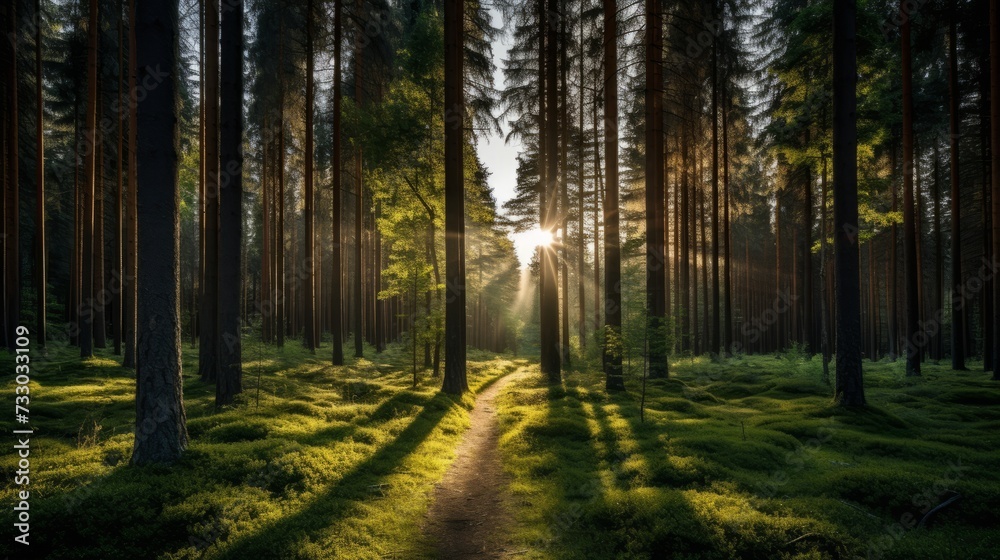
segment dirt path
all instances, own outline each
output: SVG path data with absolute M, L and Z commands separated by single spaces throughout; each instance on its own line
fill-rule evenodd
M 506 476 L 502 469 L 498 446 L 499 432 L 494 403 L 502 388 L 521 376 L 522 372 L 515 372 L 498 380 L 477 397 L 476 404 L 470 415 L 470 427 L 464 435 L 457 449 L 457 457 L 435 490 L 433 503 L 428 512 L 423 532 L 435 542 L 435 558 L 450 560 L 511 558 L 512 551 L 508 538 L 512 517 L 506 509 L 503 498 Z

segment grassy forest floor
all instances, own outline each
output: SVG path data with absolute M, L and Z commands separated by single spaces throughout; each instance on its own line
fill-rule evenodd
M 273 558 L 416 558 L 428 555 L 432 546 L 420 532 L 435 482 L 441 479 L 468 424 L 468 411 L 475 398 L 453 399 L 439 392 L 439 381 L 424 371 L 415 390 L 406 352 L 401 346 L 379 354 L 338 369 L 329 365 L 328 345 L 312 356 L 292 341 L 282 351 L 252 344 L 244 348 L 244 394 L 236 407 L 214 412 L 214 388 L 197 380 L 197 350 L 184 348 L 184 393 L 190 445 L 182 460 L 172 467 L 129 467 L 134 423 L 134 373 L 120 367 L 107 350 L 82 364 L 71 349 L 34 368 L 31 387 L 31 416 L 35 434 L 31 440 L 31 553 L 38 558 L 146 559 L 223 558 L 263 560 Z M 470 387 L 477 391 L 525 363 L 472 351 L 469 365 Z M 16 471 L 16 456 L 5 452 L 0 465 L 5 473 Z M 5 485 L 0 497 L 5 504 L 14 503 L 11 485 Z M 8 537 L 0 547 L 2 557 L 15 552 Z M 255 391 L 260 373 L 259 407 Z
M 1000 386 L 980 371 L 957 373 L 929 363 L 922 378 L 906 379 L 900 363 L 865 364 L 869 410 L 850 413 L 830 406 L 831 388 L 822 381 L 819 358 L 760 356 L 714 362 L 703 358 L 672 361 L 671 379 L 648 381 L 644 422 L 640 417 L 641 380 L 630 377 L 627 393 L 608 396 L 594 364 L 566 373 L 563 386 L 547 387 L 533 362 L 471 351 L 470 384 L 475 392 L 519 368 L 528 374 L 502 388 L 496 401 L 500 455 L 510 480 L 513 558 L 997 558 L 1000 536 L 995 527 L 1000 501 L 997 442 L 1000 429 Z M 53 558 L 433 558 L 434 545 L 422 532 L 435 485 L 443 478 L 466 427 L 474 398 L 449 399 L 425 370 L 413 389 L 408 353 L 400 346 L 342 368 L 329 367 L 326 346 L 314 357 L 290 342 L 283 351 L 251 344 L 245 348 L 244 394 L 236 408 L 214 411 L 214 389 L 197 380 L 197 351 L 184 350 L 185 399 L 191 443 L 182 461 L 172 467 L 129 467 L 134 413 L 134 375 L 105 352 L 83 364 L 69 350 L 34 370 L 32 385 L 32 554 Z M 954 490 L 963 497 L 934 516 L 929 528 L 913 527 L 925 511 L 949 497 Z M 6 473 L 16 469 L 15 456 L 7 452 L 0 462 Z M 12 488 L 6 485 L 0 499 L 12 503 Z M 0 554 L 13 553 L 6 538 Z
M 626 394 L 608 395 L 598 373 L 568 373 L 562 386 L 548 387 L 537 374 L 528 385 L 509 389 L 498 401 L 501 431 L 500 447 L 511 476 L 520 529 L 517 538 L 525 558 L 615 558 L 766 559 L 789 558 L 943 559 L 1000 558 L 1000 533 L 996 527 L 1000 505 L 1000 387 L 975 363 L 971 372 L 954 372 L 943 365 L 926 364 L 922 378 L 905 378 L 902 363 L 864 364 L 868 410 L 847 411 L 831 406 L 832 388 L 822 381 L 821 360 L 794 354 L 784 357 L 762 356 L 713 362 L 706 358 L 673 361 L 670 379 L 648 381 L 644 423 L 640 418 L 641 381 L 631 378 Z M 961 499 L 941 509 L 924 528 L 915 527 L 926 512 L 953 495 L 960 492 Z

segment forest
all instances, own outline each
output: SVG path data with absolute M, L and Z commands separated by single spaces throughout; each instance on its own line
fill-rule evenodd
M 1000 62 L 1000 1 L 989 0 L 2 0 L 1 13 L 0 363 L 4 406 L 4 558 L 100 559 L 943 559 L 998 558 L 1000 387 Z

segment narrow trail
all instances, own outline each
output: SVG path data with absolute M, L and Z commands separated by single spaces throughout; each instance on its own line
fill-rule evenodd
M 522 376 L 524 370 L 519 370 L 496 381 L 477 397 L 475 405 L 470 414 L 470 427 L 464 435 L 457 449 L 457 457 L 434 492 L 434 501 L 427 514 L 424 533 L 433 540 L 435 548 L 434 558 L 451 560 L 511 558 L 512 553 L 509 538 L 509 530 L 513 521 L 503 499 L 504 489 L 507 479 L 502 467 L 498 446 L 499 429 L 495 413 L 495 400 L 504 387 Z

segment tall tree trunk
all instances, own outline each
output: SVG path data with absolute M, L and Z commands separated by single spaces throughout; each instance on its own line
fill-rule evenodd
M 649 346 L 649 378 L 663 378 L 668 375 L 666 348 L 665 315 L 665 300 L 663 208 L 663 134 L 662 25 L 661 0 L 645 0 L 646 27 L 644 44 L 646 65 L 645 106 L 646 137 L 645 142 L 645 210 L 646 244 L 647 334 Z
M 680 132 L 681 152 L 681 176 L 680 185 L 681 199 L 680 214 L 681 218 L 680 231 L 679 284 L 680 348 L 682 352 L 691 351 L 692 343 L 691 337 L 692 333 L 691 324 L 692 319 L 691 306 L 691 292 L 690 233 L 689 222 L 690 218 L 689 159 L 688 133 L 686 129 Z
M 601 162 L 600 125 L 598 118 L 598 98 L 602 83 L 602 78 L 596 68 L 594 73 L 595 83 L 592 106 L 592 117 L 594 140 L 594 170 L 595 176 L 593 194 L 594 198 L 593 205 L 593 247 L 594 269 L 594 322 L 593 326 L 595 333 L 600 331 L 602 323 L 601 286 L 602 271 L 601 266 L 601 253 L 600 232 L 602 205 L 602 193 L 604 180 Z
M 943 242 L 941 227 L 941 182 L 939 174 L 939 143 L 935 140 L 933 144 L 934 163 L 933 167 L 934 193 L 933 191 L 934 201 L 933 212 L 935 248 L 935 275 L 934 304 L 932 308 L 936 316 L 943 318 L 944 303 L 943 284 L 943 263 L 944 259 Z M 941 330 L 944 325 L 939 325 L 933 336 L 932 358 L 937 362 L 941 360 L 942 338 Z
M 887 288 L 889 300 L 888 318 L 889 342 L 889 357 L 891 361 L 896 362 L 899 348 L 898 301 L 898 228 L 897 223 L 894 219 L 890 227 L 889 276 L 889 284 Z M 896 214 L 898 207 L 897 183 L 895 179 L 896 169 L 896 149 L 894 138 L 890 147 L 891 157 L 891 170 L 890 185 L 891 211 Z
M 383 262 L 383 252 L 381 234 L 378 228 L 378 222 L 381 217 L 381 201 L 375 203 L 375 212 L 372 223 L 372 232 L 374 248 L 373 269 L 373 301 L 375 309 L 374 320 L 375 333 L 374 342 L 376 352 L 381 354 L 385 349 L 386 331 L 387 327 L 385 314 L 386 306 L 386 300 L 377 297 L 382 288 L 381 277 Z
M 961 287 L 963 282 L 962 265 L 960 165 L 960 94 L 958 78 L 957 33 L 958 6 L 956 0 L 952 4 L 953 11 L 949 25 L 949 123 L 950 135 L 949 148 L 950 152 L 951 214 L 951 305 L 952 321 L 951 344 L 952 370 L 965 371 L 965 324 L 964 313 L 965 303 L 962 299 Z
M 561 327 L 562 335 L 561 342 L 562 368 L 568 368 L 571 362 L 569 320 L 569 240 L 568 231 L 569 209 L 568 186 L 568 160 L 567 147 L 569 130 L 568 109 L 570 98 L 567 82 L 569 64 L 568 59 L 568 37 L 566 25 L 568 14 L 565 0 L 559 0 L 561 13 L 558 44 L 560 53 L 559 70 L 559 91 L 561 99 L 559 124 L 560 134 L 560 144 L 559 148 L 560 158 L 560 177 L 559 175 L 561 229 L 563 238 L 561 244 L 562 253 L 561 266 Z
M 114 355 L 121 355 L 123 338 L 122 333 L 122 292 L 121 287 L 123 251 L 123 202 L 124 194 L 123 171 L 123 126 L 124 120 L 119 112 L 116 116 L 117 141 L 115 182 L 116 186 L 114 216 L 114 240 L 111 275 L 112 323 Z M 118 73 L 116 102 L 119 109 L 123 106 L 124 76 L 124 17 L 121 2 L 118 7 Z
M 825 152 L 821 156 L 821 224 L 820 231 L 821 235 L 820 256 L 821 310 L 820 344 L 822 354 L 823 380 L 829 384 L 829 368 L 831 344 L 829 338 L 829 324 L 828 320 L 829 310 L 828 302 L 827 263 L 827 243 L 829 235 L 827 213 L 827 160 Z
M 579 237 L 577 247 L 578 253 L 577 270 L 578 312 L 579 318 L 578 333 L 581 352 L 586 357 L 587 339 L 587 325 L 585 283 L 585 263 L 586 243 L 584 207 L 585 190 L 584 183 L 584 140 L 585 136 L 584 127 L 584 89 L 585 75 L 584 64 L 585 58 L 583 54 L 584 29 L 582 16 L 583 6 L 581 2 L 578 17 L 579 28 L 578 47 L 580 53 L 579 60 L 579 74 L 580 86 L 578 94 L 578 123 L 577 154 L 578 163 L 577 172 L 577 208 L 578 218 L 577 229 Z M 596 262 L 596 244 L 595 246 L 595 264 Z
M 178 141 L 179 137 L 177 56 L 179 31 L 176 0 L 138 3 L 135 35 L 137 39 L 137 68 L 158 70 L 169 74 L 157 87 L 150 89 L 138 110 L 139 144 L 139 181 L 144 187 L 139 189 L 142 227 L 139 232 L 138 268 L 139 272 L 138 324 L 143 326 L 139 335 L 136 383 L 136 432 L 131 464 L 171 463 L 179 459 L 188 442 L 182 394 L 181 335 L 179 311 L 179 240 Z
M 201 302 L 200 319 L 199 374 L 203 382 L 216 382 L 219 370 L 218 308 L 219 304 L 219 206 L 220 184 L 219 125 L 219 0 L 206 0 L 206 14 L 205 113 L 205 174 L 206 178 L 205 233 L 205 268 L 203 297 Z M 226 291 L 234 290 L 236 286 L 228 285 Z
M 44 115 L 41 49 L 42 39 L 41 33 L 42 23 L 41 0 L 35 0 L 35 71 L 36 85 L 35 89 L 36 99 L 36 191 L 35 238 L 36 328 L 35 339 L 40 346 L 45 347 L 46 331 L 46 307 L 47 282 L 45 224 L 44 156 Z
M 362 235 L 363 194 L 362 175 L 362 153 L 359 145 L 356 144 L 354 166 L 355 200 L 354 235 L 355 239 L 354 266 L 354 288 L 355 320 L 354 329 L 355 357 L 363 357 L 364 315 L 364 303 Z M 356 10 L 357 25 L 355 47 L 355 65 L 354 69 L 355 91 L 355 102 L 358 107 L 362 106 L 363 97 L 362 78 L 363 61 L 362 54 L 362 40 L 364 25 L 361 0 L 356 0 L 355 6 Z
M 464 90 L 464 2 L 449 2 L 445 8 L 445 112 L 448 117 L 445 121 L 445 283 L 447 291 L 445 306 L 445 367 L 442 390 L 451 394 L 461 394 L 469 390 L 466 374 L 466 309 L 464 175 L 464 129 L 466 113 Z
M 342 12 L 343 0 L 334 0 L 334 65 L 332 171 L 333 179 L 332 206 L 332 237 L 331 258 L 333 265 L 331 281 L 332 317 L 331 321 L 332 365 L 344 365 L 343 341 L 342 270 L 342 235 L 341 231 L 342 209 L 342 149 L 341 140 L 342 118 L 341 112 L 342 102 L 341 52 L 342 34 Z
M 314 82 L 313 22 L 314 18 L 313 0 L 307 0 L 306 5 L 306 22 L 305 69 L 306 79 L 304 109 L 305 114 L 304 149 L 305 168 L 304 173 L 304 269 L 305 276 L 303 280 L 304 292 L 304 345 L 311 353 L 315 353 L 316 343 L 315 313 L 316 297 L 315 270 L 315 250 L 313 168 L 314 151 L 313 140 Z
M 87 102 L 85 122 L 86 143 L 84 147 L 84 190 L 82 198 L 84 199 L 82 241 L 82 271 L 79 337 L 81 358 L 93 357 L 94 319 L 93 282 L 94 278 L 94 209 L 97 133 L 96 129 L 97 105 L 97 87 L 98 11 L 98 1 L 90 4 L 88 23 L 88 69 Z M 16 272 L 14 268 L 8 267 L 8 274 Z
M 242 392 L 241 312 L 242 306 L 241 290 L 231 288 L 240 285 L 243 259 L 242 244 L 243 154 L 242 150 L 243 128 L 242 105 L 244 90 L 243 55 L 243 0 L 227 0 L 227 9 L 222 13 L 221 32 L 220 92 L 221 96 L 219 117 L 220 125 L 219 149 L 220 165 L 225 174 L 221 181 L 219 193 L 218 276 L 218 368 L 216 390 L 216 407 L 232 403 L 235 396 Z
M 723 289 L 725 310 L 723 332 L 723 350 L 727 355 L 731 354 L 731 349 L 733 333 L 732 326 L 732 309 L 733 305 L 732 290 L 732 265 L 730 209 L 729 164 L 728 117 L 730 102 L 726 85 L 729 78 L 725 77 L 723 85 L 722 129 L 723 146 L 722 150 L 723 158 L 723 237 L 725 245 L 724 259 L 725 265 L 725 271 Z
M 604 289 L 605 295 L 603 361 L 607 391 L 624 390 L 624 381 L 622 369 L 621 310 L 621 290 L 618 173 L 618 97 L 617 0 L 603 0 L 604 78 L 604 127 L 606 178 L 603 210 L 605 231 L 604 255 L 605 267 Z
M 447 393 L 459 395 L 469 390 L 465 369 L 466 310 L 465 305 L 465 126 L 465 57 L 464 52 L 465 2 L 450 2 L 445 5 L 445 76 L 444 103 L 446 116 L 444 133 L 445 259 L 445 285 L 448 293 L 445 300 L 444 345 L 445 356 L 443 390 Z
M 904 257 L 906 284 L 906 336 L 905 347 L 907 376 L 920 376 L 920 349 L 917 345 L 917 337 L 920 330 L 920 315 L 919 280 L 916 218 L 914 208 L 914 152 L 912 118 L 912 68 L 910 40 L 911 23 L 909 18 L 905 18 L 901 31 L 902 67 L 902 95 L 903 115 L 902 119 L 903 169 L 903 201 Z M 905 0 L 901 0 L 900 10 L 906 10 Z M 838 175 L 836 166 L 833 174 Z
M 94 266 L 93 306 L 94 312 L 94 347 L 102 349 L 107 347 L 106 334 L 106 307 L 107 303 L 105 285 L 105 234 L 104 219 L 106 206 L 105 161 L 104 136 L 99 124 L 95 137 L 95 187 Z M 102 95 L 102 85 L 100 77 L 98 81 L 97 108 L 97 123 L 101 123 L 103 119 Z
M 863 406 L 865 402 L 862 374 L 858 229 L 857 170 L 856 84 L 857 75 L 855 27 L 856 13 L 855 0 L 834 0 L 833 63 L 833 161 L 834 183 L 834 243 L 836 263 L 836 278 L 837 349 L 835 401 L 840 406 Z
M 711 304 L 712 308 L 710 348 L 710 354 L 720 353 L 722 345 L 721 340 L 720 283 L 719 192 L 719 129 L 718 54 L 718 41 L 714 41 L 712 45 L 711 77 L 712 113 L 712 213 L 712 281 Z M 712 8 L 713 16 L 716 9 L 713 0 Z
M 548 9 L 544 8 L 546 0 L 539 0 L 540 20 L 540 41 L 544 46 L 543 82 L 544 86 L 544 149 L 545 177 L 542 183 L 540 197 L 541 229 L 554 235 L 558 224 L 558 129 L 558 85 L 557 81 L 559 0 L 548 0 Z M 540 289 L 540 359 L 542 373 L 546 375 L 551 383 L 558 383 L 560 379 L 561 350 L 559 341 L 558 261 L 553 245 L 549 244 L 539 248 L 541 254 Z
M 136 55 L 136 13 L 135 0 L 129 0 L 129 47 L 128 80 L 129 103 L 128 152 L 128 165 L 126 223 L 126 247 L 123 279 L 124 285 L 124 344 L 123 367 L 136 368 L 136 361 L 137 251 L 138 236 L 137 221 L 137 160 L 136 156 L 137 146 L 137 97 L 136 82 L 137 76 Z
M 992 252 L 992 265 L 995 269 L 1000 258 L 1000 11 L 997 0 L 990 0 L 990 49 L 991 119 L 991 158 Z M 992 317 L 992 348 L 993 380 L 1000 380 L 1000 315 L 997 308 L 1000 304 L 1000 281 L 993 277 L 992 282 L 992 301 L 994 309 L 987 317 Z
M 206 250 L 205 242 L 206 236 L 207 197 L 206 192 L 206 162 L 205 111 L 206 107 L 205 96 L 205 17 L 206 7 L 205 0 L 198 0 L 199 18 L 199 120 L 198 125 L 199 147 L 199 245 L 198 302 L 199 316 L 196 320 L 196 327 L 191 334 L 193 348 L 199 341 L 201 326 L 200 307 L 205 298 Z

